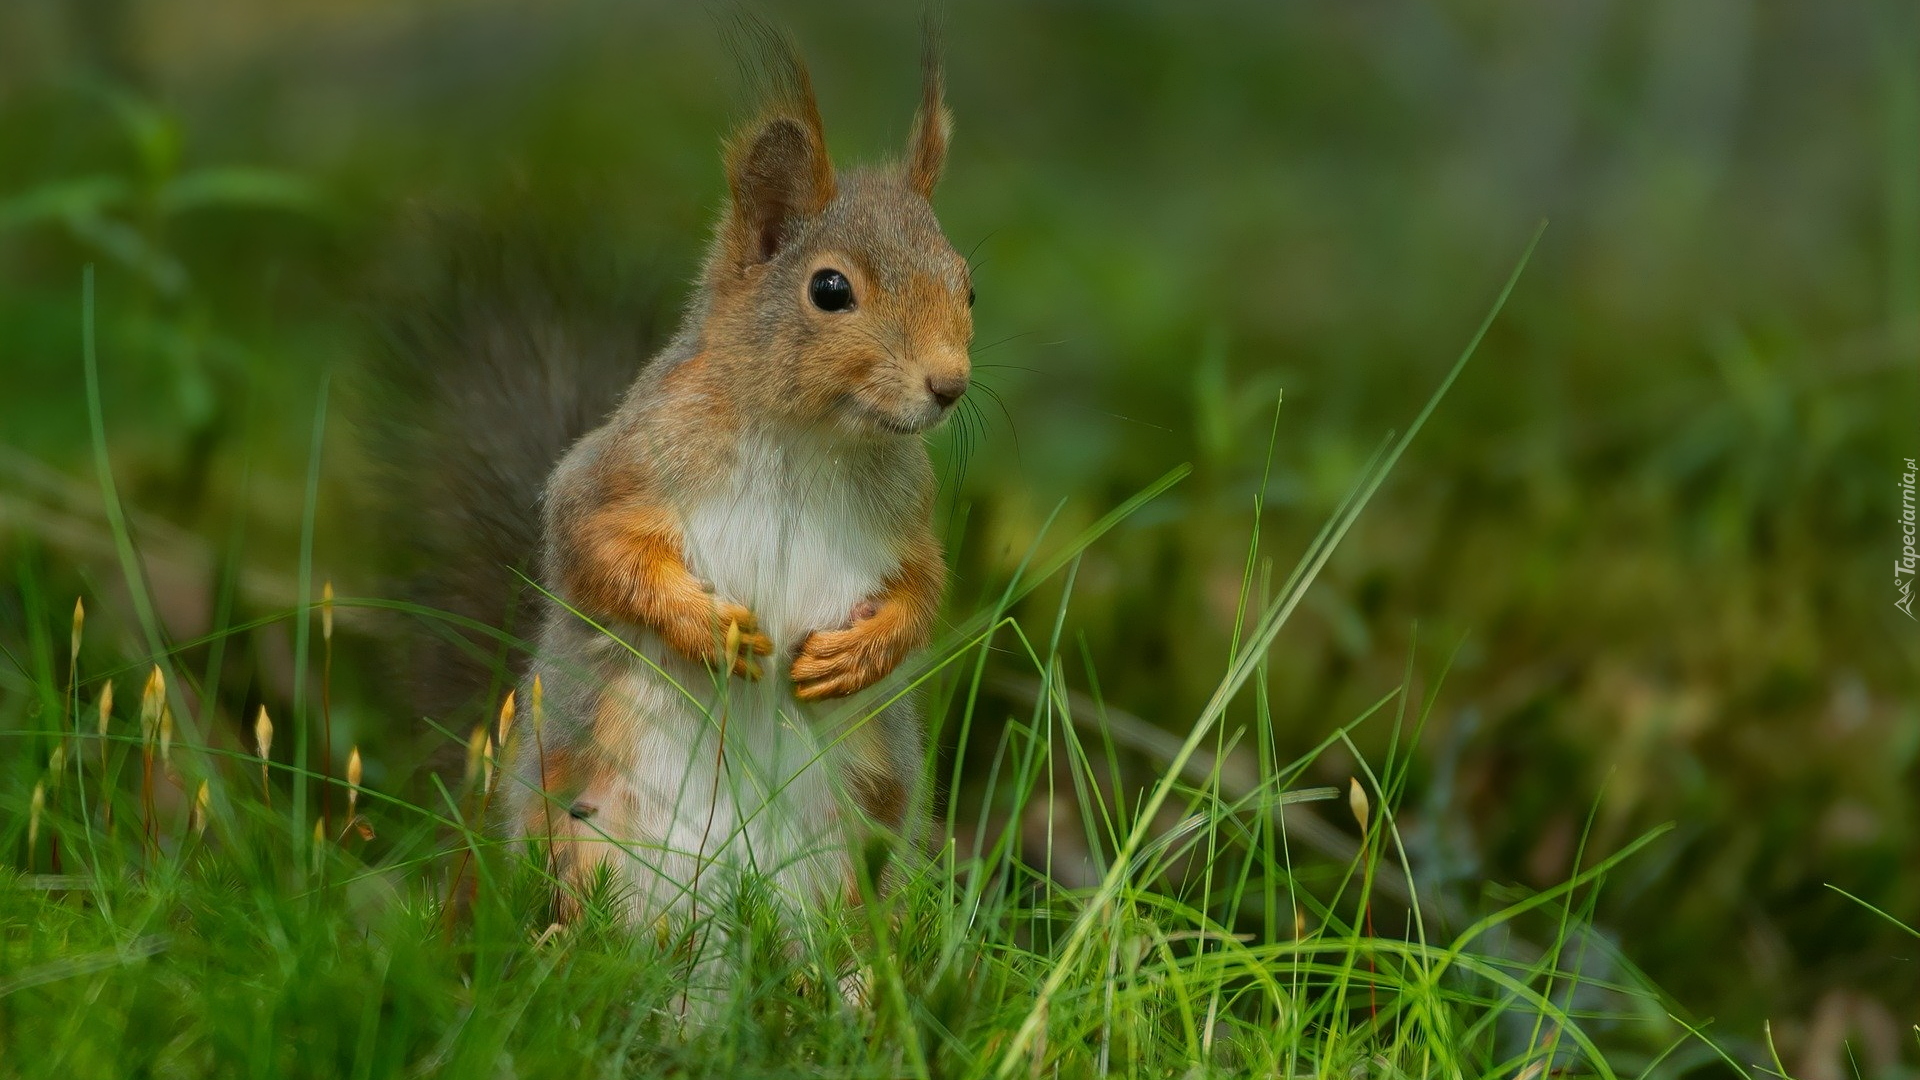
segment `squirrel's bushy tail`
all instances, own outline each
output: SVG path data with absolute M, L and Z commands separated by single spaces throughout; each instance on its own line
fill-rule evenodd
M 641 367 L 665 340 L 659 279 L 621 268 L 613 254 L 589 241 L 556 241 L 552 226 L 482 227 L 441 219 L 417 231 L 398 286 L 383 289 L 376 316 L 382 339 L 362 390 L 362 407 L 383 504 L 384 547 L 395 552 L 399 594 L 413 603 L 494 627 L 525 643 L 537 629 L 537 595 L 519 575 L 533 576 L 541 542 L 540 495 L 548 474 L 570 444 L 604 420 Z M 427 613 L 414 619 L 403 663 L 416 713 L 440 719 L 477 704 L 491 708 L 524 666 L 525 649 Z

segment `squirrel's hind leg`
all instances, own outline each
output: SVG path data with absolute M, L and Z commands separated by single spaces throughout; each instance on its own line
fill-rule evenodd
M 635 798 L 616 770 L 566 749 L 550 748 L 527 770 L 530 783 L 519 806 L 514 825 L 532 857 L 544 859 L 552 890 L 554 919 L 563 925 L 578 922 L 592 904 L 619 910 L 630 904 L 631 883 L 627 869 L 629 850 L 640 843 L 636 828 Z

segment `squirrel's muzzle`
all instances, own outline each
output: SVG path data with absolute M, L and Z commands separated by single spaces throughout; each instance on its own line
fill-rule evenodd
M 970 383 L 970 379 L 967 373 L 929 375 L 926 382 L 927 389 L 937 405 L 943 410 L 950 408 L 966 391 Z

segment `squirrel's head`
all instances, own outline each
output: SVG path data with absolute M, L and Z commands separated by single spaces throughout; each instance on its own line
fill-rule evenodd
M 903 162 L 837 173 L 829 159 L 809 77 L 790 49 L 778 49 L 770 65 L 774 92 L 758 117 L 727 142 L 725 158 L 730 197 L 703 275 L 706 351 L 723 353 L 761 407 L 792 420 L 862 435 L 911 435 L 941 423 L 969 385 L 972 290 L 968 266 L 947 241 L 929 203 L 944 162 L 950 127 L 935 50 L 927 48 L 922 95 Z

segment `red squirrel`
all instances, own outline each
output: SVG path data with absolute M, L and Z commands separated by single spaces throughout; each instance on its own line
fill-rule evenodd
M 796 911 L 858 892 L 854 855 L 872 832 L 912 833 L 925 734 L 915 699 L 888 688 L 860 697 L 930 639 L 944 585 L 944 557 L 931 523 L 936 484 L 922 436 L 947 418 L 969 386 L 972 290 L 968 265 L 947 240 L 930 204 L 951 136 L 939 65 L 929 49 L 920 101 L 903 161 L 839 171 L 829 159 L 809 75 L 790 49 L 778 49 L 760 112 L 724 144 L 728 198 L 678 333 L 642 367 L 609 418 L 568 447 L 544 484 L 537 575 L 545 595 L 499 798 L 511 831 L 534 842 L 549 837 L 564 918 L 598 875 L 609 873 L 642 926 L 711 909 L 702 899 L 729 895 L 742 871 L 763 876 Z M 530 730 L 527 703 L 537 677 L 542 697 L 539 731 Z

